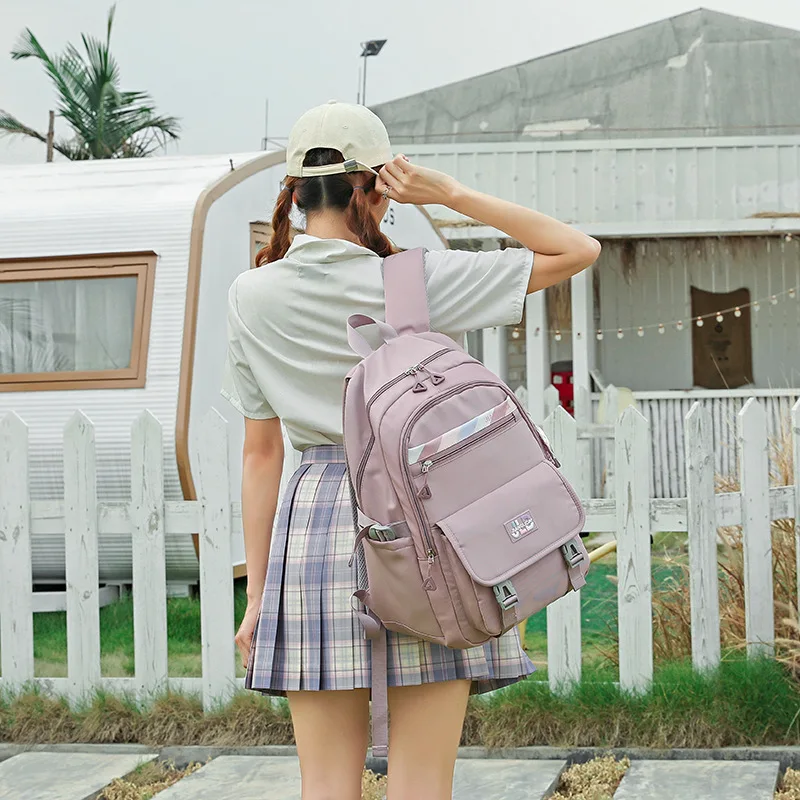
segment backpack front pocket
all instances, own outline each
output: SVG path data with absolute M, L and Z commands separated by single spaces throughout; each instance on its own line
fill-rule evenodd
M 532 469 L 436 523 L 449 541 L 462 564 L 475 582 L 487 587 L 492 587 L 505 581 L 579 535 L 585 519 L 583 510 L 574 492 L 554 466 L 544 460 Z
M 576 496 L 559 472 L 550 462 L 544 461 L 495 490 L 436 522 L 434 528 L 441 532 L 439 550 L 451 595 L 457 595 L 466 617 L 474 628 L 495 636 L 569 591 L 570 579 L 562 547 L 578 537 L 584 522 L 584 512 Z M 587 555 L 579 539 L 576 545 L 582 557 Z M 509 602 L 503 605 L 504 591 Z

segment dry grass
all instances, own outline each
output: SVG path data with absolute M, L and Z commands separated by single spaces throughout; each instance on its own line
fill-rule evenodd
M 148 800 L 158 793 L 167 788 L 186 776 L 194 772 L 202 766 L 199 762 L 193 762 L 184 769 L 177 769 L 172 762 L 151 761 L 142 765 L 136 770 L 123 778 L 113 780 L 99 795 L 98 800 Z
M 789 768 L 786 772 L 779 788 L 774 797 L 774 800 L 800 800 L 800 771 Z
M 252 692 L 237 694 L 225 708 L 215 712 L 204 713 L 200 699 L 176 694 L 165 694 L 154 701 L 148 708 L 139 709 L 130 700 L 99 692 L 88 706 L 71 710 L 64 699 L 51 697 L 39 689 L 13 697 L 7 704 L 0 704 L 0 740 L 22 743 L 60 742 L 65 743 L 118 743 L 135 742 L 153 746 L 192 744 L 215 746 L 294 744 L 291 723 L 286 705 L 274 706 L 266 699 Z
M 176 768 L 173 762 L 152 761 L 142 765 L 124 778 L 114 779 L 102 792 L 96 800 L 150 800 L 160 792 L 204 766 L 198 762 L 193 762 L 183 769 Z M 365 769 L 362 781 L 362 800 L 384 800 L 386 792 L 386 778 Z
M 614 794 L 630 764 L 628 757 L 618 761 L 611 755 L 598 757 L 586 763 L 572 765 L 562 774 L 557 792 L 552 796 L 551 800 L 612 800 Z
M 800 678 L 800 627 L 797 616 L 797 589 L 794 520 L 786 519 L 772 522 L 772 545 L 777 658 L 789 666 L 795 676 Z M 691 653 L 691 622 L 688 561 L 682 557 L 675 557 L 671 563 L 676 575 L 653 592 L 654 654 L 656 660 L 669 661 L 689 657 Z M 722 644 L 726 650 L 743 649 L 746 643 L 744 574 L 744 558 L 741 528 L 719 528 L 720 552 L 720 617 Z M 792 457 L 792 435 L 789 420 L 785 418 L 780 435 L 770 440 L 771 485 L 776 486 L 792 485 L 794 480 Z M 716 479 L 719 492 L 739 492 L 740 488 L 737 476 L 727 476 Z M 613 648 L 604 654 L 614 661 Z
M 369 770 L 365 770 L 363 775 L 362 784 L 362 800 L 384 800 L 386 793 L 386 776 L 378 775 Z

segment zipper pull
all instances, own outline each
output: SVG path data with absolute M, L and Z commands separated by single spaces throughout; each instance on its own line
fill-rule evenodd
M 415 393 L 421 393 L 427 391 L 427 386 L 421 381 L 417 381 L 412 390 Z
M 432 495 L 428 482 L 428 473 L 433 462 L 429 460 L 422 463 L 421 473 L 424 477 L 424 482 L 417 495 L 418 498 L 424 500 L 429 499 Z
M 431 548 L 427 552 L 427 564 L 426 577 L 423 583 L 423 587 L 427 592 L 436 591 L 436 585 L 431 575 L 431 571 L 435 561 L 436 554 Z
M 441 374 L 436 373 L 431 370 L 426 366 L 420 364 L 416 367 L 421 371 L 427 373 L 430 377 L 433 385 L 439 385 L 445 380 L 445 376 Z

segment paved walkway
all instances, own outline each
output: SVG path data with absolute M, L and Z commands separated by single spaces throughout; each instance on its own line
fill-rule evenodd
M 778 778 L 779 764 L 775 761 L 633 761 L 613 800 L 673 800 L 678 797 L 696 800 L 772 800 Z M 22 752 L 0 745 L 0 800 L 94 800 L 98 791 L 114 778 L 123 776 L 139 764 L 154 759 L 158 754 L 140 752 L 113 754 L 99 752 Z M 300 780 L 296 758 L 286 756 L 221 755 L 158 795 L 158 800 L 291 800 L 300 796 Z M 454 800 L 542 800 L 552 792 L 567 762 L 561 760 L 460 759 L 456 768 Z

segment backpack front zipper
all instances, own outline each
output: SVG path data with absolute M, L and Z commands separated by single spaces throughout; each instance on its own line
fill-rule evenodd
M 375 401 L 388 390 L 407 377 L 413 376 L 432 361 L 447 353 L 451 352 L 452 348 L 445 348 L 434 353 L 406 370 L 379 388 L 375 394 L 371 397 L 366 406 L 366 414 L 368 420 L 371 408 Z M 357 495 L 360 501 L 360 489 L 363 476 L 367 462 L 375 443 L 375 434 L 372 432 L 366 448 L 363 455 L 356 472 L 356 487 Z
M 424 461 L 421 466 L 421 474 L 425 476 L 422 492 L 428 486 L 427 475 L 432 468 L 436 468 L 456 457 L 488 438 L 498 433 L 503 429 L 517 420 L 517 415 L 513 412 L 505 417 L 493 423 L 483 430 L 458 443 L 451 446 Z M 419 498 L 423 496 L 418 493 Z

